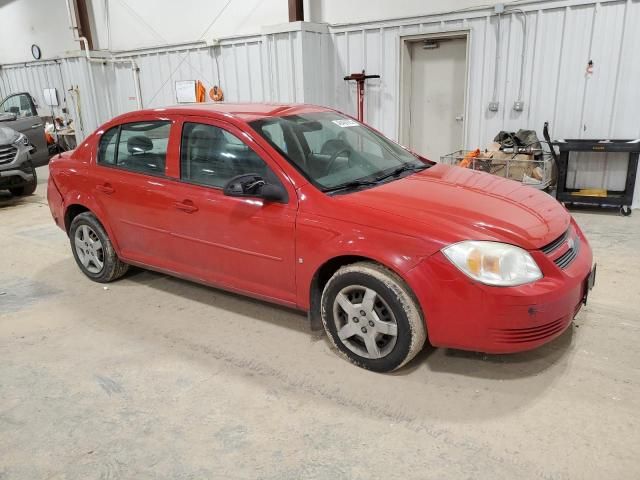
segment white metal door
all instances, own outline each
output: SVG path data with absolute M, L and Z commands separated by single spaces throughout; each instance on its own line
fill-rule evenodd
M 439 161 L 440 156 L 463 148 L 465 91 L 466 87 L 466 38 L 449 38 L 435 41 L 431 40 L 427 43 L 421 41 L 410 44 L 411 68 L 409 110 L 409 140 L 411 148 L 430 159 Z

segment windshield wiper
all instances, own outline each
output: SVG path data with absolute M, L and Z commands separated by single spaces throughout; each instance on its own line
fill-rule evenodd
M 430 166 L 425 164 L 421 165 L 409 164 L 405 164 L 386 174 L 376 177 L 371 180 L 356 180 L 344 183 L 336 186 L 323 189 L 323 192 L 327 193 L 358 188 L 358 187 L 379 185 L 378 184 L 382 181 L 399 175 L 409 171 L 415 172 L 423 170 Z
M 375 180 L 357 180 L 348 182 L 332 187 L 324 188 L 322 191 L 326 193 L 330 193 L 339 191 L 343 190 L 347 190 L 354 189 L 360 187 L 377 185 L 379 181 Z
M 415 172 L 423 170 L 429 167 L 425 164 L 420 165 L 410 164 L 405 164 L 401 166 L 386 174 L 376 177 L 374 181 L 379 182 L 385 180 L 389 178 L 395 177 L 403 173 L 408 171 Z

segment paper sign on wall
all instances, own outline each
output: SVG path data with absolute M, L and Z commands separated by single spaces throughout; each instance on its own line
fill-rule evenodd
M 46 105 L 51 106 L 58 106 L 59 104 L 57 94 L 57 90 L 54 88 L 47 88 L 43 90 L 43 94 L 45 102 Z
M 176 97 L 177 103 L 192 103 L 196 102 L 196 80 L 185 80 L 183 81 L 176 81 L 175 84 Z

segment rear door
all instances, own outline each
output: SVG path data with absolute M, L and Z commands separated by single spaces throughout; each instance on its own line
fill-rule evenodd
M 212 283 L 286 303 L 295 304 L 295 225 L 297 206 L 297 196 L 290 182 L 265 152 L 240 130 L 233 125 L 207 118 L 186 117 L 181 127 L 179 155 L 175 159 L 175 179 L 168 187 L 174 203 L 167 213 L 174 242 L 171 258 L 188 275 Z M 288 191 L 288 200 L 283 203 L 266 202 L 259 198 L 243 198 L 224 196 L 222 188 L 233 176 L 247 173 L 257 173 L 271 183 L 279 182 Z
M 172 269 L 165 261 L 170 253 L 170 239 L 167 213 L 172 205 L 172 198 L 168 191 L 166 176 L 166 163 L 172 120 L 167 118 L 161 119 L 150 118 L 116 126 L 105 131 L 99 139 L 96 163 L 88 177 L 89 186 L 114 233 L 115 239 L 123 257 L 127 260 L 167 269 Z
M 48 149 L 44 131 L 44 122 L 38 115 L 35 104 L 31 96 L 27 93 L 19 93 L 7 97 L 0 105 L 0 112 L 5 113 L 13 113 L 17 116 L 16 120 L 6 122 L 2 122 L 2 126 L 7 126 L 22 133 L 28 137 L 31 144 L 35 146 L 36 150 L 32 156 L 32 160 L 34 165 L 38 166 L 46 164 L 48 160 Z

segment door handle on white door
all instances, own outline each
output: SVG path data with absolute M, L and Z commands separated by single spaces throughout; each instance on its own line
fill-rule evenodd
M 463 115 L 457 115 L 455 118 L 456 121 L 463 121 L 464 117 Z

